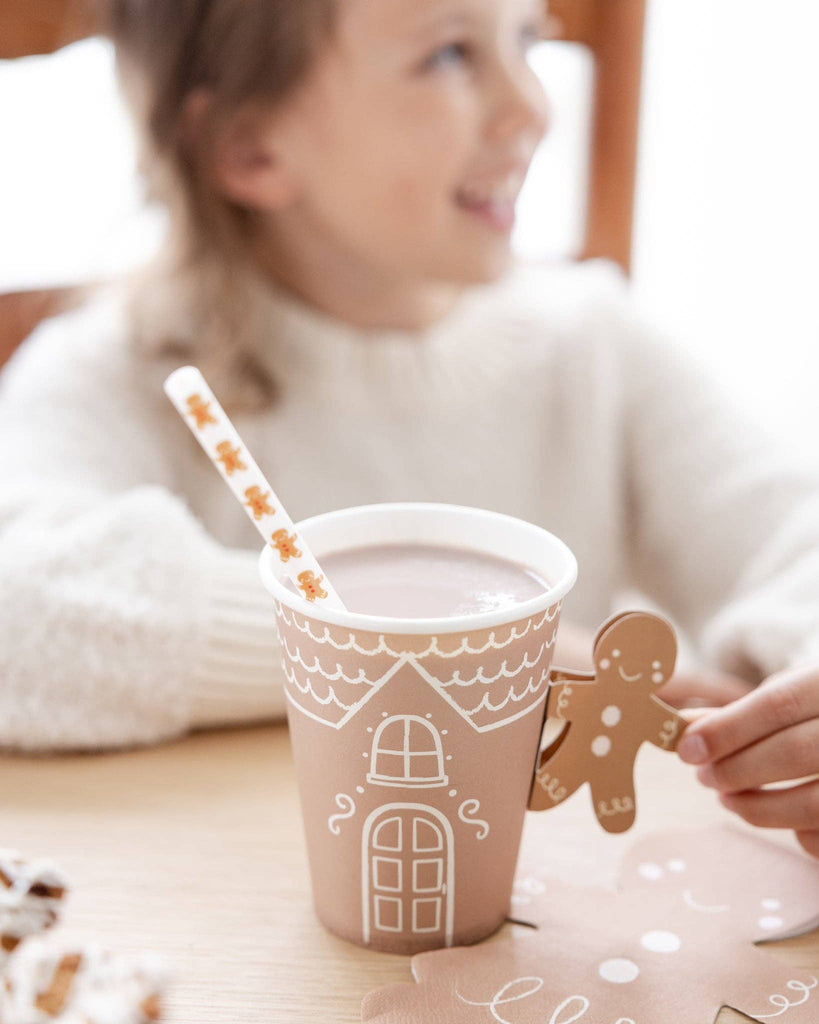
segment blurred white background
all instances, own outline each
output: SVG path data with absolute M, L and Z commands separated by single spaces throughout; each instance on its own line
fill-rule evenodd
M 634 281 L 641 300 L 710 360 L 718 372 L 734 386 L 739 397 L 784 434 L 791 446 L 819 465 L 819 300 L 819 59 L 819 4 L 814 0 L 649 0 L 635 243 Z
M 819 275 L 819 147 L 817 135 L 819 4 L 811 0 L 649 0 L 635 232 L 633 279 L 636 296 L 654 318 L 706 358 L 743 403 L 785 436 L 790 447 L 819 464 L 819 405 L 815 397 L 819 360 L 819 311 L 815 297 Z M 50 57 L 0 62 L 0 137 L 5 141 L 0 170 L 0 290 L 68 283 L 106 276 L 138 263 L 154 249 L 161 234 L 161 214 L 145 209 L 134 165 L 133 140 L 114 87 L 111 49 L 102 40 L 88 40 Z M 545 44 L 532 57 L 552 99 L 555 126 L 535 161 L 522 197 L 515 244 L 522 255 L 535 258 L 576 251 L 581 237 L 591 70 L 586 54 L 575 45 Z

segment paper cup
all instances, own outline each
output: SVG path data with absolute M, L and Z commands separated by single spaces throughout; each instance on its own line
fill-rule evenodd
M 545 530 L 515 518 L 471 508 L 431 504 L 386 504 L 353 508 L 316 516 L 297 525 L 319 561 L 325 553 L 372 544 L 414 542 L 473 549 L 527 565 L 551 584 L 546 593 L 507 609 L 459 617 L 431 619 L 384 618 L 311 606 L 278 578 L 281 570 L 269 547 L 261 554 L 261 577 L 274 600 L 282 646 L 290 732 L 302 807 L 316 912 L 326 928 L 345 939 L 376 950 L 406 953 L 478 941 L 496 930 L 507 916 L 522 826 L 537 756 L 561 601 L 576 579 L 576 560 L 565 544 Z

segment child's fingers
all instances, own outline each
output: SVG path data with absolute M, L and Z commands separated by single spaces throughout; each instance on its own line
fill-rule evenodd
M 693 722 L 713 713 L 714 707 L 684 707 L 677 709 L 677 713 L 684 719 L 689 722 Z
M 819 773 L 819 717 L 777 732 L 728 757 L 701 766 L 696 773 L 702 784 L 727 792 L 735 793 L 758 788 L 763 785 L 802 778 Z
M 677 748 L 680 757 L 688 763 L 702 764 L 724 758 L 771 734 L 819 716 L 819 670 L 812 668 L 790 671 L 771 677 L 756 689 L 730 704 L 697 721 L 687 728 Z
M 814 830 L 797 830 L 796 837 L 805 851 L 815 858 L 819 858 L 819 829 Z
M 676 708 L 682 708 L 696 706 L 720 707 L 739 699 L 753 689 L 752 684 L 738 677 L 717 671 L 709 670 L 676 671 L 669 681 L 655 691 L 657 697 Z
M 755 826 L 775 828 L 791 828 L 797 830 L 819 830 L 819 780 L 813 780 L 786 789 L 766 790 L 757 790 L 735 793 L 720 793 L 719 798 L 725 807 Z

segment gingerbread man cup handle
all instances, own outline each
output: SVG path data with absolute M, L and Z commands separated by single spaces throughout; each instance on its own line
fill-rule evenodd
M 528 805 L 533 810 L 549 809 L 564 801 L 588 781 L 596 817 L 606 832 L 625 832 L 635 820 L 634 764 L 639 747 L 647 740 L 664 750 L 673 751 L 688 721 L 655 695 L 655 691 L 672 676 L 676 659 L 677 643 L 672 625 L 660 616 L 643 612 L 622 612 L 610 618 L 601 627 L 594 641 L 594 672 L 578 672 L 556 668 L 551 669 L 547 714 L 566 723 L 560 736 L 540 753 Z

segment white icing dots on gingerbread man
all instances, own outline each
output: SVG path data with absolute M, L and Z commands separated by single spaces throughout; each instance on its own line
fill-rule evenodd
M 610 728 L 612 728 L 620 722 L 622 715 L 620 708 L 615 705 L 609 705 L 603 709 L 601 716 L 601 720 L 604 725 Z
M 592 741 L 591 748 L 592 753 L 597 757 L 604 757 L 610 752 L 612 744 L 610 738 L 605 735 L 599 735 Z

